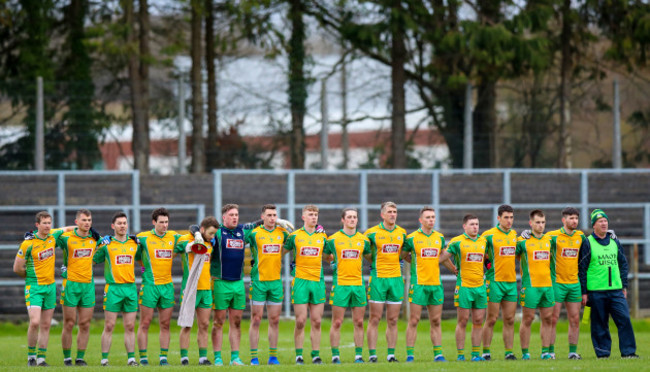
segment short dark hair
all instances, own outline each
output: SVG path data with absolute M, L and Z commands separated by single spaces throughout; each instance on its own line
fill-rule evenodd
M 165 216 L 169 218 L 169 213 L 167 209 L 163 207 L 159 207 L 161 208 L 154 209 L 152 213 L 152 220 L 157 222 L 158 221 L 158 217 L 163 216 Z
M 474 219 L 478 219 L 478 216 L 473 214 L 466 214 L 463 218 L 463 225 L 467 223 L 470 220 Z
M 423 213 L 427 211 L 431 211 L 435 213 L 435 209 L 433 207 L 429 206 L 425 206 L 420 210 L 419 214 L 421 217 Z
M 542 210 L 538 209 L 537 209 L 530 211 L 529 216 L 530 220 L 533 220 L 535 216 L 541 217 L 545 217 L 545 216 Z
M 117 211 L 112 217 L 111 223 L 114 224 L 117 219 L 120 218 L 127 218 L 128 220 L 126 213 L 125 213 L 122 211 Z
M 51 219 L 52 217 L 49 212 L 45 211 L 39 211 L 35 216 L 35 221 L 36 223 L 40 223 L 42 219 L 46 218 L 50 218 Z
M 341 216 L 342 220 L 346 216 L 347 212 L 352 211 L 356 213 L 358 217 L 358 210 L 356 208 L 348 207 L 342 210 Z
M 573 207 L 567 207 L 563 209 L 561 213 L 563 218 L 568 216 L 575 215 L 579 217 L 580 215 L 579 210 Z
M 502 204 L 504 205 L 499 206 L 498 211 L 498 216 L 502 216 L 503 213 L 507 212 L 514 213 L 514 210 L 512 206 L 506 204 Z
M 79 218 L 81 215 L 92 216 L 90 210 L 86 209 L 81 209 L 77 211 L 76 214 L 75 218 Z
M 277 209 L 276 205 L 272 204 L 266 204 L 262 206 L 261 211 L 263 213 L 267 210 L 277 210 Z
M 201 221 L 200 226 L 204 228 L 205 229 L 212 227 L 219 228 L 220 226 L 215 216 L 207 216 Z
M 224 214 L 233 209 L 235 209 L 239 210 L 239 205 L 231 203 L 224 205 L 221 210 L 221 213 Z

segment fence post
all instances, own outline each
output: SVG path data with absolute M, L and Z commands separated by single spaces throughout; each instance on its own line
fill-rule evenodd
M 40 171 L 44 171 L 44 109 L 43 86 L 43 78 L 39 75 L 37 78 L 37 90 L 36 95 L 37 101 L 36 110 L 36 126 L 35 135 L 36 139 L 35 146 L 35 170 Z
M 295 171 L 289 171 L 287 178 L 287 202 L 288 208 L 287 215 L 287 219 L 296 225 L 298 223 L 295 219 Z M 291 287 L 290 283 L 291 279 L 289 255 L 284 255 L 284 260 L 283 265 L 285 269 L 284 272 L 284 316 L 287 318 L 291 316 L 290 303 Z
M 632 253 L 632 276 L 633 274 L 632 283 L 632 292 L 630 298 L 631 305 L 632 311 L 632 317 L 638 320 L 639 316 L 639 264 L 638 243 L 634 243 Z

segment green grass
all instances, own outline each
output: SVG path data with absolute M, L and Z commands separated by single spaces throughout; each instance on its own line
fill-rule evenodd
M 289 320 L 282 321 L 279 345 L 279 355 L 282 371 L 324 371 L 332 368 L 359 371 L 395 372 L 401 370 L 441 370 L 474 371 L 478 367 L 473 363 L 432 363 L 433 353 L 428 334 L 428 321 L 420 323 L 415 353 L 416 363 L 406 365 L 405 336 L 406 322 L 400 322 L 396 357 L 403 363 L 395 364 L 386 364 L 385 322 L 380 323 L 378 350 L 380 363 L 373 365 L 362 365 L 352 364 L 354 353 L 351 322 L 347 318 L 342 330 L 340 351 L 344 365 L 335 367 L 329 363 L 331 355 L 329 344 L 329 320 L 323 323 L 321 356 L 326 363 L 322 366 L 311 366 L 308 361 L 311 350 L 307 328 L 304 352 L 307 362 L 305 366 L 294 366 L 293 322 Z M 635 321 L 633 325 L 636 333 L 639 360 L 621 360 L 618 356 L 617 332 L 612 324 L 614 342 L 612 356 L 609 360 L 597 360 L 592 349 L 588 326 L 581 324 L 581 336 L 578 350 L 585 360 L 579 361 L 565 360 L 568 352 L 566 321 L 558 324 L 558 341 L 556 345 L 557 361 L 540 361 L 539 323 L 533 324 L 530 350 L 534 360 L 527 362 L 506 362 L 502 360 L 504 352 L 499 322 L 495 328 L 495 335 L 491 350 L 497 361 L 480 364 L 479 369 L 489 371 L 502 371 L 506 368 L 526 368 L 526 372 L 535 371 L 594 370 L 611 370 L 625 368 L 628 372 L 650 370 L 648 359 L 650 355 L 650 319 Z M 18 370 L 26 368 L 26 324 L 0 323 L 0 370 Z M 189 353 L 192 367 L 181 367 L 178 345 L 179 328 L 173 324 L 169 360 L 172 365 L 165 370 L 206 369 L 195 365 L 199 359 L 194 333 Z M 86 371 L 105 370 L 98 366 L 101 358 L 100 347 L 100 338 L 103 322 L 97 321 L 92 324 L 90 343 L 85 357 L 90 366 Z M 61 326 L 52 327 L 47 359 L 53 370 L 63 369 L 60 339 Z M 119 319 L 110 356 L 111 369 L 124 368 L 126 360 L 121 328 Z M 443 323 L 443 353 L 450 361 L 456 358 L 454 331 L 456 322 L 446 319 Z M 152 325 L 149 338 L 149 359 L 156 365 L 158 352 L 158 327 Z M 262 323 L 259 351 L 260 361 L 265 362 L 268 356 L 268 344 L 266 340 L 266 321 Z M 249 360 L 248 335 L 248 322 L 243 322 L 241 357 L 247 364 Z M 223 355 L 225 363 L 229 362 L 230 348 L 225 334 Z M 519 357 L 521 353 L 517 333 L 515 337 L 515 354 Z M 468 331 L 465 350 L 468 357 L 471 350 Z M 271 366 L 259 366 L 263 370 L 279 369 Z M 364 344 L 364 357 L 367 361 L 368 349 Z M 213 360 L 210 344 L 208 357 Z M 73 345 L 73 358 L 76 351 Z M 248 369 L 252 367 L 238 367 Z

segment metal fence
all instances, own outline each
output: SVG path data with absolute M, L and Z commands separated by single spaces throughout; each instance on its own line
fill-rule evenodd
M 339 210 L 345 207 L 356 207 L 360 210 L 359 229 L 365 231 L 369 226 L 369 211 L 377 206 L 369 202 L 369 180 L 376 176 L 407 177 L 414 176 L 430 178 L 430 189 L 424 193 L 431 197 L 416 204 L 399 203 L 399 210 L 417 210 L 426 204 L 430 205 L 437 211 L 436 229 L 440 228 L 441 221 L 445 219 L 445 214 L 454 211 L 473 210 L 491 212 L 493 226 L 497 223 L 496 219 L 498 206 L 503 203 L 510 204 L 517 209 L 561 209 L 568 205 L 572 205 L 580 210 L 582 216 L 588 216 L 590 209 L 597 208 L 613 208 L 627 210 L 642 210 L 642 236 L 631 239 L 622 236 L 621 242 L 626 245 L 636 245 L 640 247 L 646 265 L 650 263 L 650 198 L 631 202 L 595 202 L 590 199 L 590 177 L 597 175 L 610 175 L 614 176 L 639 175 L 650 177 L 650 169 L 601 170 L 516 169 L 488 169 L 484 170 L 396 170 L 316 171 L 294 170 L 216 170 L 212 171 L 213 211 L 220 211 L 223 204 L 229 201 L 224 190 L 225 176 L 270 176 L 282 178 L 286 188 L 283 200 L 275 205 L 286 212 L 285 218 L 291 221 L 297 221 L 296 211 L 303 207 L 304 203 L 297 202 L 297 177 L 322 176 L 346 176 L 354 178 L 358 189 L 356 201 L 352 203 L 317 203 L 321 210 Z M 60 221 L 65 222 L 66 211 L 75 210 L 83 207 L 93 210 L 109 210 L 122 209 L 128 211 L 132 217 L 132 230 L 140 231 L 140 211 L 150 210 L 157 206 L 141 204 L 140 191 L 140 175 L 138 171 L 126 172 L 110 172 L 48 171 L 46 172 L 0 172 L 0 178 L 8 176 L 57 176 L 57 203 L 52 205 L 0 205 L 0 212 L 47 210 Z M 129 176 L 131 193 L 131 203 L 122 205 L 71 205 L 66 202 L 66 178 L 71 175 L 108 176 L 118 175 Z M 513 193 L 512 180 L 524 175 L 547 175 L 551 177 L 562 175 L 568 175 L 579 178 L 579 201 L 558 199 L 552 203 L 513 203 Z M 500 180 L 501 202 L 471 203 L 446 203 L 441 201 L 441 181 L 443 177 L 456 175 L 466 176 L 477 175 L 487 175 L 496 176 Z M 289 258 L 285 255 L 283 279 L 285 287 L 285 297 L 284 310 L 286 316 L 290 316 L 290 291 Z M 206 214 L 206 204 L 188 204 L 166 205 L 169 209 L 196 210 L 196 218 L 199 222 Z M 17 286 L 23 282 L 16 280 L 0 280 L 0 286 Z M 581 226 L 584 231 L 589 229 L 588 218 L 581 218 Z M 449 275 L 443 275 L 443 281 L 453 281 L 456 277 Z M 642 273 L 637 277 L 644 280 L 650 279 L 650 274 Z M 15 249 L 15 245 L 0 245 L 0 249 Z M 103 281 L 99 277 L 95 284 L 100 285 Z M 326 281 L 331 281 L 331 277 L 326 277 Z

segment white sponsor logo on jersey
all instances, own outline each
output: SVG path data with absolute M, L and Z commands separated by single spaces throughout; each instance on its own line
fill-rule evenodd
M 382 247 L 382 253 L 387 254 L 395 254 L 399 253 L 399 251 L 400 245 L 396 244 L 383 244 Z
M 280 250 L 281 248 L 279 244 L 264 244 L 262 248 L 262 253 L 265 254 L 276 254 L 280 253 Z
M 533 260 L 538 261 L 546 261 L 550 259 L 550 252 L 548 251 L 534 251 L 533 254 Z
M 155 257 L 158 259 L 172 259 L 172 250 L 166 249 L 156 249 L 155 252 Z
M 341 251 L 341 258 L 344 259 L 358 259 L 360 255 L 360 251 L 359 250 L 351 249 L 346 249 Z
M 82 249 L 75 249 L 73 255 L 74 258 L 82 258 L 91 257 L 92 253 L 92 249 L 90 248 L 84 248 Z
M 244 241 L 240 239 L 227 239 L 226 242 L 226 248 L 235 249 L 244 249 Z
M 41 261 L 45 260 L 53 256 L 54 254 L 54 248 L 49 248 L 38 253 L 38 260 Z
M 422 259 L 423 258 L 437 258 L 439 254 L 439 249 L 437 248 L 422 248 L 420 254 Z
M 117 255 L 115 258 L 115 264 L 118 265 L 129 265 L 133 263 L 133 257 L 130 255 Z
M 301 256 L 315 257 L 319 256 L 320 250 L 320 248 L 318 247 L 311 247 L 307 246 L 301 248 L 300 253 Z
M 504 247 L 500 247 L 500 256 L 515 256 L 515 254 L 516 250 L 514 246 L 502 246 Z
M 466 261 L 469 262 L 483 262 L 483 258 L 484 254 L 480 252 L 471 252 L 466 254 Z
M 575 248 L 564 248 L 562 251 L 562 252 L 561 256 L 567 258 L 577 258 L 579 253 L 579 249 Z

